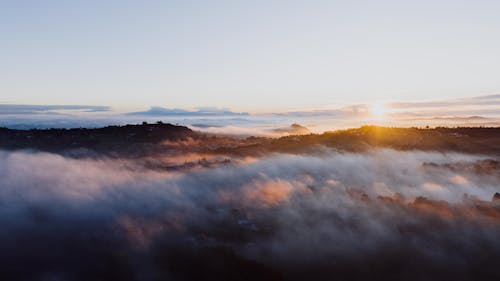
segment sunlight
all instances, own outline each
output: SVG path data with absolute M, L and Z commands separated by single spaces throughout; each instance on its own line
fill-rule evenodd
M 385 116 L 389 111 L 389 110 L 384 104 L 380 103 L 377 103 L 373 105 L 372 104 L 371 111 L 373 115 L 376 119 L 383 119 Z

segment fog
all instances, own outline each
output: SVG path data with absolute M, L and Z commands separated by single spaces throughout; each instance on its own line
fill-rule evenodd
M 492 159 L 487 156 L 412 151 L 374 150 L 362 153 L 342 153 L 323 148 L 306 155 L 274 154 L 265 157 L 232 159 L 231 164 L 212 167 L 169 171 L 147 168 L 141 160 L 96 158 L 73 159 L 53 154 L 33 152 L 0 152 L 0 263 L 0 280 L 237 280 L 278 280 L 331 279 L 352 280 L 380 279 L 389 280 L 492 280 L 500 276 L 495 266 L 500 257 L 500 204 L 491 200 L 494 193 L 500 191 L 499 170 L 480 164 Z

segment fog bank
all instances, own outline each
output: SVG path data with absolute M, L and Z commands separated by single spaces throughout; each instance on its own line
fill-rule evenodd
M 500 204 L 491 201 L 492 195 L 499 190 L 500 175 L 495 160 L 486 156 L 421 152 L 399 152 L 391 150 L 374 150 L 364 153 L 341 153 L 323 149 L 307 155 L 272 154 L 262 158 L 233 159 L 230 165 L 174 171 L 152 170 L 137 160 L 105 159 L 72 159 L 53 154 L 30 152 L 0 152 L 0 241 L 1 261 L 0 280 L 187 280 L 191 279 L 228 280 L 242 279 L 277 280 L 325 279 L 364 280 L 371 278 L 389 280 L 453 280 L 494 279 L 500 276 L 494 265 L 500 257 Z

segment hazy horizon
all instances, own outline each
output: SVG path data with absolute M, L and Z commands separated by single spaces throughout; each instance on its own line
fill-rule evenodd
M 161 106 L 153 106 L 135 111 L 121 111 L 109 106 L 69 105 L 40 105 L 0 104 L 0 126 L 19 129 L 44 128 L 57 128 L 100 127 L 112 125 L 137 124 L 144 122 L 153 123 L 159 121 L 187 126 L 195 130 L 212 133 L 247 136 L 281 136 L 295 133 L 288 127 L 292 124 L 299 124 L 306 127 L 312 134 L 367 125 L 376 125 L 396 127 L 428 126 L 432 127 L 441 126 L 455 127 L 460 126 L 476 127 L 481 126 L 496 127 L 500 126 L 500 95 L 488 95 L 456 99 L 441 99 L 413 101 L 389 101 L 370 104 L 365 103 L 318 107 L 275 112 L 240 112 L 227 108 L 214 107 L 172 108 Z

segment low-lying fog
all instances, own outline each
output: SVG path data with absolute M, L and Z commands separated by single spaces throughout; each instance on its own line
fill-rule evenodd
M 340 153 L 325 149 L 306 155 L 273 154 L 263 158 L 234 158 L 229 164 L 206 168 L 198 167 L 174 171 L 150 169 L 138 160 L 123 159 L 67 158 L 54 154 L 30 152 L 0 152 L 0 280 L 225 280 L 365 280 L 377 278 L 385 280 L 491 280 L 500 277 L 497 264 L 500 258 L 500 203 L 491 197 L 500 190 L 500 173 L 497 160 L 481 155 L 447 154 L 412 151 L 375 150 L 364 153 Z

